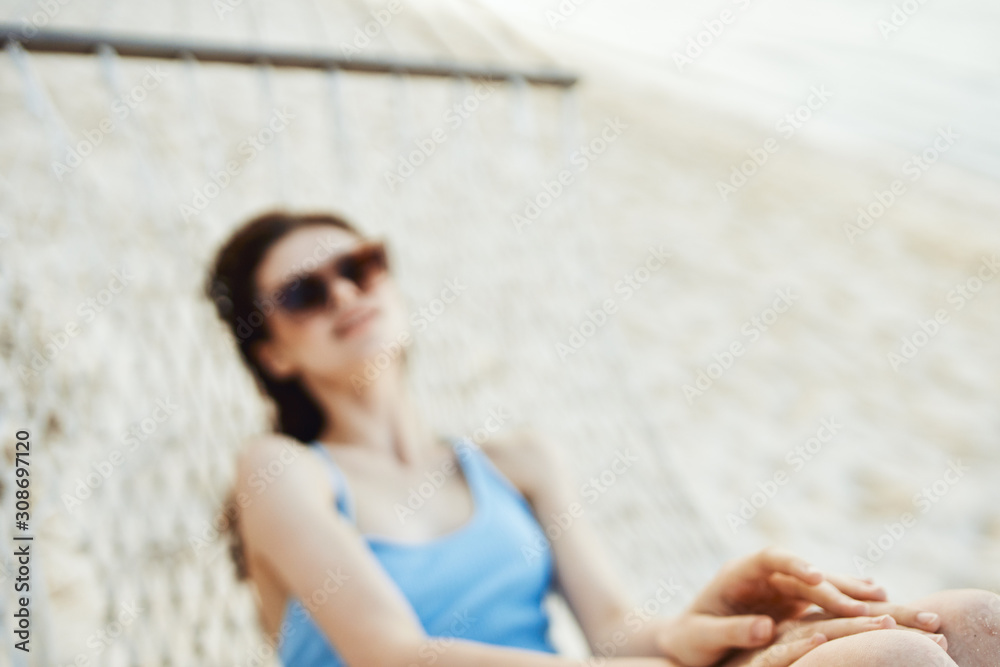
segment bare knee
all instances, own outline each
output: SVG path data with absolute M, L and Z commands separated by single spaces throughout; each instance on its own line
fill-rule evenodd
M 973 629 L 986 635 L 1000 636 L 1000 596 L 988 591 L 975 589 L 960 589 L 943 591 L 914 602 L 910 606 L 935 612 L 942 617 L 942 631 Z
M 940 632 L 947 638 L 949 655 L 962 667 L 994 666 L 1000 663 L 1000 596 L 984 590 L 964 589 L 945 591 L 934 594 L 909 605 L 937 613 L 941 618 Z
M 830 641 L 816 648 L 800 660 L 794 663 L 794 667 L 895 667 L 901 665 L 909 667 L 955 667 L 955 663 L 939 645 L 925 635 L 903 630 L 878 630 L 844 637 Z

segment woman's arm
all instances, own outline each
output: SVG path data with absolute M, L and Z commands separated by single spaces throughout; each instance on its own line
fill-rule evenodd
M 314 599 L 313 592 L 329 588 L 330 572 L 337 574 L 338 589 L 326 597 L 327 603 L 312 606 L 311 617 L 349 666 L 375 665 L 401 667 L 434 663 L 442 667 L 466 667 L 471 664 L 487 667 L 568 667 L 586 663 L 535 652 L 499 647 L 457 639 L 428 637 L 408 601 L 377 563 L 357 529 L 334 510 L 334 493 L 319 461 L 298 442 L 279 436 L 267 436 L 250 445 L 240 458 L 237 471 L 237 493 L 251 500 L 241 505 L 240 527 L 246 549 L 256 558 L 263 559 L 285 585 L 289 594 L 303 600 Z M 611 667 L 677 667 L 663 658 L 609 660 Z
M 558 586 L 578 622 L 593 654 L 609 658 L 620 656 L 652 656 L 672 659 L 687 665 L 711 664 L 733 648 L 754 648 L 766 646 L 773 638 L 773 624 L 769 618 L 758 616 L 712 616 L 688 613 L 675 618 L 651 614 L 624 595 L 625 588 L 609 560 L 604 542 L 587 517 L 587 507 L 601 488 L 589 482 L 576 483 L 568 472 L 572 468 L 556 446 L 537 433 L 525 431 L 483 446 L 491 459 L 526 496 L 543 528 L 549 535 Z M 649 602 L 664 609 L 680 592 L 666 583 Z M 627 455 L 618 459 L 616 476 L 628 476 Z M 759 621 L 767 624 L 763 633 L 755 633 Z
M 543 529 L 549 534 L 557 584 L 579 624 L 594 654 L 602 656 L 663 656 L 656 644 L 656 633 L 669 620 L 664 618 L 650 619 L 634 610 L 634 605 L 624 593 L 625 588 L 610 562 L 602 539 L 587 519 L 588 494 L 600 492 L 597 488 L 580 487 L 568 472 L 571 468 L 556 446 L 534 432 L 523 431 L 488 443 L 483 448 L 497 466 L 525 495 Z M 663 591 L 664 596 L 676 595 L 676 591 Z M 622 463 L 622 476 L 629 473 Z

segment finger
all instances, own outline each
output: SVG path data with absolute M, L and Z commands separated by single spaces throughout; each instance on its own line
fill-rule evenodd
M 750 663 L 750 667 L 788 667 L 818 646 L 826 642 L 827 638 L 823 634 L 817 633 L 808 638 L 797 640 L 792 642 L 779 644 L 769 648 L 757 655 Z
M 669 626 L 657 635 L 658 648 L 664 655 L 670 655 L 684 664 L 713 664 L 734 648 L 758 648 L 771 644 L 775 629 L 773 619 L 765 615 L 730 616 L 726 617 L 705 614 L 690 614 L 685 616 L 682 623 Z
M 775 547 L 769 547 L 758 553 L 756 560 L 763 569 L 784 574 L 798 579 L 808 585 L 816 585 L 824 580 L 824 575 L 807 561 L 785 550 Z
M 801 639 L 820 632 L 830 640 L 864 632 L 883 629 L 893 629 L 897 627 L 896 621 L 890 615 L 886 614 L 875 617 L 868 616 L 831 619 L 806 623 L 798 627 L 794 627 L 786 633 L 790 639 Z
M 913 628 L 902 626 L 898 626 L 898 629 L 905 631 L 914 632 L 926 636 L 939 644 L 943 650 L 947 651 L 948 645 L 945 635 L 938 633 L 932 633 Z
M 869 603 L 853 599 L 839 590 L 836 586 L 826 581 L 814 586 L 806 585 L 796 578 L 779 573 L 775 573 L 770 576 L 770 582 L 774 588 L 784 595 L 808 601 L 818 606 L 836 616 L 865 616 L 870 615 Z
M 849 575 L 833 573 L 827 573 L 825 576 L 827 580 L 842 592 L 853 598 L 858 600 L 879 601 L 887 601 L 887 594 L 884 588 L 870 580 L 862 580 Z
M 937 632 L 941 624 L 941 620 L 938 615 L 932 612 L 897 604 L 885 602 L 872 602 L 870 606 L 872 615 L 883 614 L 889 614 L 902 626 L 921 630 L 931 633 Z
M 943 635 L 925 631 L 916 628 L 899 625 L 896 619 L 886 613 L 879 616 L 872 616 L 848 618 L 829 619 L 805 623 L 799 627 L 794 627 L 785 633 L 788 638 L 802 638 L 812 633 L 818 632 L 823 634 L 830 640 L 864 632 L 883 629 L 896 629 L 919 633 L 928 637 L 940 645 L 943 649 L 947 651 L 947 640 Z M 783 630 L 780 625 L 778 631 Z
M 810 604 L 802 613 L 789 620 L 793 621 L 806 622 L 836 618 L 836 616 L 825 611 L 815 605 Z M 782 629 L 779 625 L 779 631 Z
M 720 648 L 754 648 L 767 645 L 772 641 L 774 634 L 774 622 L 771 617 L 764 615 L 749 615 L 724 617 L 711 615 L 695 615 L 685 630 L 693 636 L 708 637 Z

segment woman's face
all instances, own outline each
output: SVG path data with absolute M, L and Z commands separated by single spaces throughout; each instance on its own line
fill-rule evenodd
M 257 344 L 255 351 L 262 364 L 278 379 L 297 377 L 354 385 L 363 377 L 365 363 L 386 351 L 396 366 L 403 350 L 398 342 L 407 331 L 404 303 L 395 283 L 388 274 L 378 270 L 365 289 L 330 270 L 330 264 L 364 244 L 364 240 L 343 229 L 326 224 L 300 228 L 283 236 L 266 253 L 255 271 L 259 306 L 266 316 L 269 339 Z M 320 276 L 333 298 L 328 300 L 326 306 L 296 313 L 286 311 L 274 294 L 292 280 L 314 272 Z

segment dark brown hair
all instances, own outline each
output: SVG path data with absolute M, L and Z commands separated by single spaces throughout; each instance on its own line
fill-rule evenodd
M 354 226 L 339 216 L 330 213 L 296 214 L 283 211 L 272 211 L 253 218 L 236 230 L 218 251 L 205 285 L 206 293 L 213 302 L 220 317 L 229 327 L 236 340 L 241 357 L 252 373 L 261 389 L 274 400 L 277 411 L 277 430 L 307 444 L 317 437 L 324 426 L 324 415 L 298 379 L 278 380 L 271 376 L 252 353 L 253 344 L 267 339 L 269 335 L 265 317 L 275 306 L 257 298 L 256 272 L 268 250 L 279 240 L 292 231 L 309 226 L 332 226 L 362 237 Z

